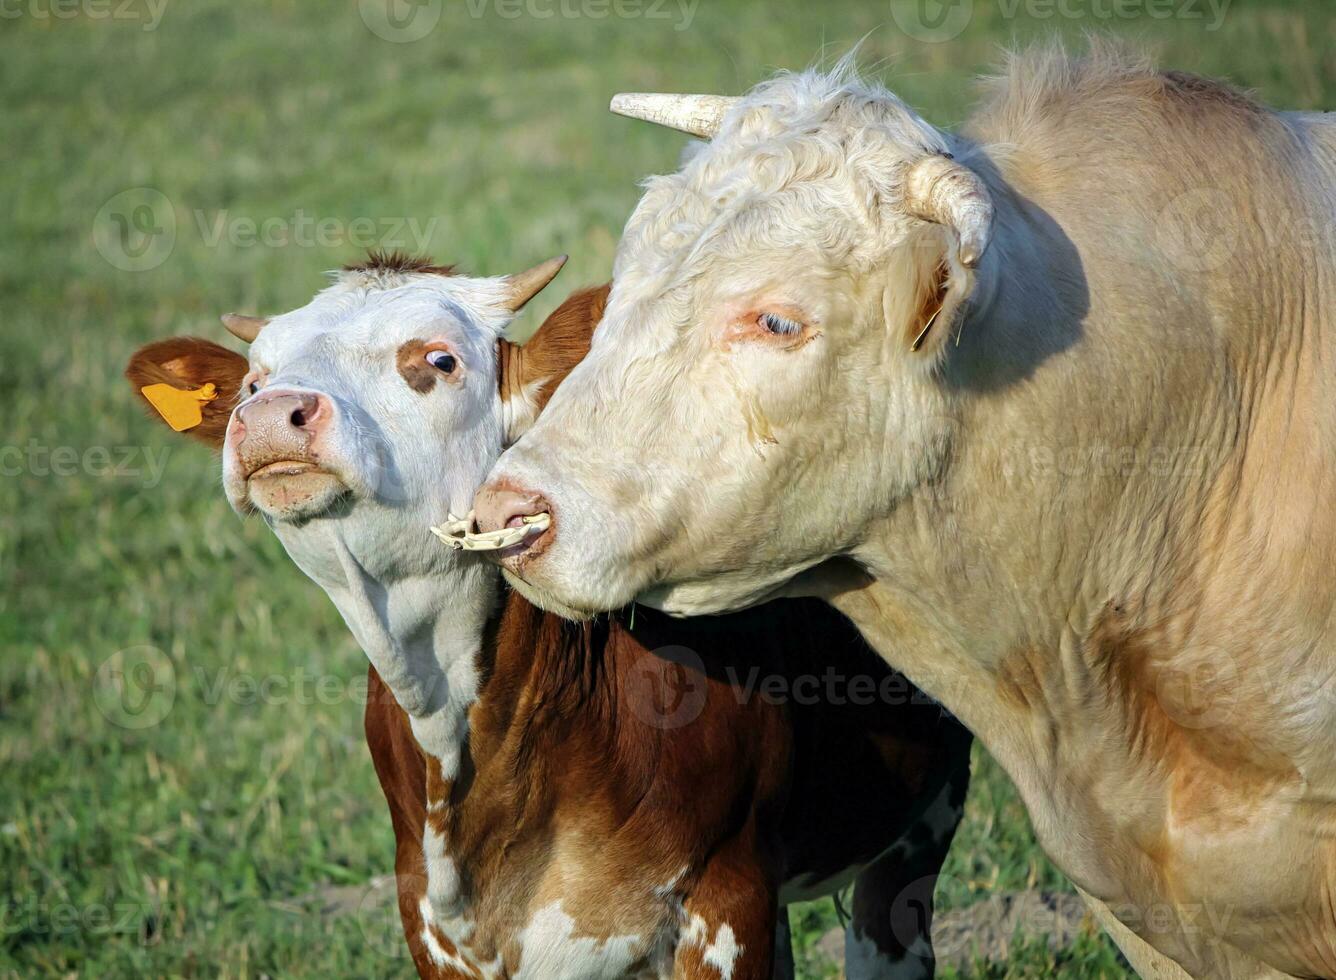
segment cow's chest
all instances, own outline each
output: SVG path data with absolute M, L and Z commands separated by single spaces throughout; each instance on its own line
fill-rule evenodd
M 1118 731 L 1090 728 L 1064 736 L 1054 778 L 1044 780 L 1044 793 L 1025 793 L 1045 848 L 1077 883 L 1106 903 L 1111 913 L 1140 937 L 1201 975 L 1225 975 L 1265 964 L 1299 975 L 1328 975 L 1336 964 L 1336 919 L 1323 899 L 1334 883 L 1336 814 L 1308 798 L 1311 787 L 1285 759 L 1240 749 L 1228 733 L 1213 729 L 1164 730 L 1157 738 L 1120 739 Z
M 455 914 L 436 910 L 426 898 L 421 907 L 424 944 L 434 963 L 447 975 L 492 980 L 531 978 L 562 980 L 613 980 L 625 977 L 664 980 L 672 976 L 672 951 L 679 930 L 667 915 L 642 931 L 610 934 L 590 923 L 580 922 L 561 900 L 526 910 L 524 916 L 500 915 L 504 923 L 471 914 L 481 910 L 467 908 Z
M 435 833 L 429 824 L 424 846 L 426 881 L 420 905 L 423 944 L 432 960 L 447 975 L 483 980 L 589 978 L 666 978 L 672 975 L 672 952 L 680 930 L 681 900 L 666 883 L 634 875 L 614 875 L 596 861 L 574 858 L 586 848 L 543 834 L 497 842 L 481 851 L 452 853 L 445 835 Z

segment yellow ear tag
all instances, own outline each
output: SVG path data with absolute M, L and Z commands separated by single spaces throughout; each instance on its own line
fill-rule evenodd
M 141 392 L 172 429 L 179 432 L 198 426 L 202 421 L 202 405 L 217 398 L 216 386 L 210 382 L 198 389 L 179 389 L 165 383 L 158 383 L 141 388 Z

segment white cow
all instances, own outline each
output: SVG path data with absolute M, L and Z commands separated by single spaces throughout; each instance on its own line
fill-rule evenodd
M 639 599 L 681 615 L 734 609 L 786 591 L 823 594 L 848 614 L 888 660 L 964 720 L 1015 779 L 1044 848 L 1091 900 L 1134 964 L 1147 976 L 1336 976 L 1336 509 L 1336 249 L 1336 127 L 1317 115 L 1272 112 L 1230 88 L 1098 51 L 1081 61 L 1050 50 L 1014 59 L 960 135 L 937 130 L 888 92 L 842 71 L 782 76 L 741 97 L 624 97 L 615 107 L 704 136 L 677 174 L 651 179 L 621 243 L 608 311 L 591 350 L 526 437 L 504 455 L 475 503 L 482 532 L 549 511 L 552 526 L 510 550 L 504 564 L 530 598 L 577 617 Z

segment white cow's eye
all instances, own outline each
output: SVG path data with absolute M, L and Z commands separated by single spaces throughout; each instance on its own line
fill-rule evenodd
M 774 313 L 766 312 L 759 315 L 757 322 L 762 329 L 777 336 L 796 336 L 802 332 L 802 325 L 796 321 Z
M 424 355 L 426 362 L 446 374 L 450 374 L 455 370 L 457 363 L 455 357 L 447 351 L 438 349 L 429 351 Z

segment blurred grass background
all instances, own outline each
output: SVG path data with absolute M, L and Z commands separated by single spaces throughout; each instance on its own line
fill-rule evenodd
M 0 12 L 0 412 L 6 429 L 0 449 L 0 975 L 18 977 L 323 977 L 412 975 L 393 914 L 372 913 L 366 884 L 392 869 L 392 833 L 360 733 L 362 657 L 324 596 L 299 574 L 261 523 L 238 521 L 221 498 L 216 459 L 143 419 L 119 373 L 136 344 L 178 332 L 220 337 L 219 311 L 275 312 L 305 303 L 329 270 L 373 245 L 427 252 L 477 273 L 509 273 L 562 250 L 573 259 L 528 318 L 533 325 L 571 288 L 607 278 L 615 242 L 643 175 L 674 168 L 682 137 L 606 113 L 615 90 L 741 91 L 773 70 L 840 54 L 866 35 L 862 54 L 906 100 L 943 126 L 965 117 L 973 75 L 995 62 L 1000 45 L 1105 30 L 1149 44 L 1165 64 L 1227 78 L 1286 108 L 1331 108 L 1336 90 L 1336 10 L 1328 0 L 1062 0 L 908 0 L 740 3 L 729 0 L 271 0 L 7 0 Z M 1039 852 L 1011 785 L 981 752 L 966 818 L 937 894 L 942 908 L 960 908 L 998 890 L 1070 888 Z M 1025 941 L 1000 962 L 976 961 L 965 976 L 1102 977 L 1122 974 L 1108 941 L 1090 935 L 1057 953 Z M 793 912 L 805 977 L 827 975 L 813 944 L 836 920 L 829 900 Z M 351 896 L 352 915 L 321 914 L 328 894 Z

